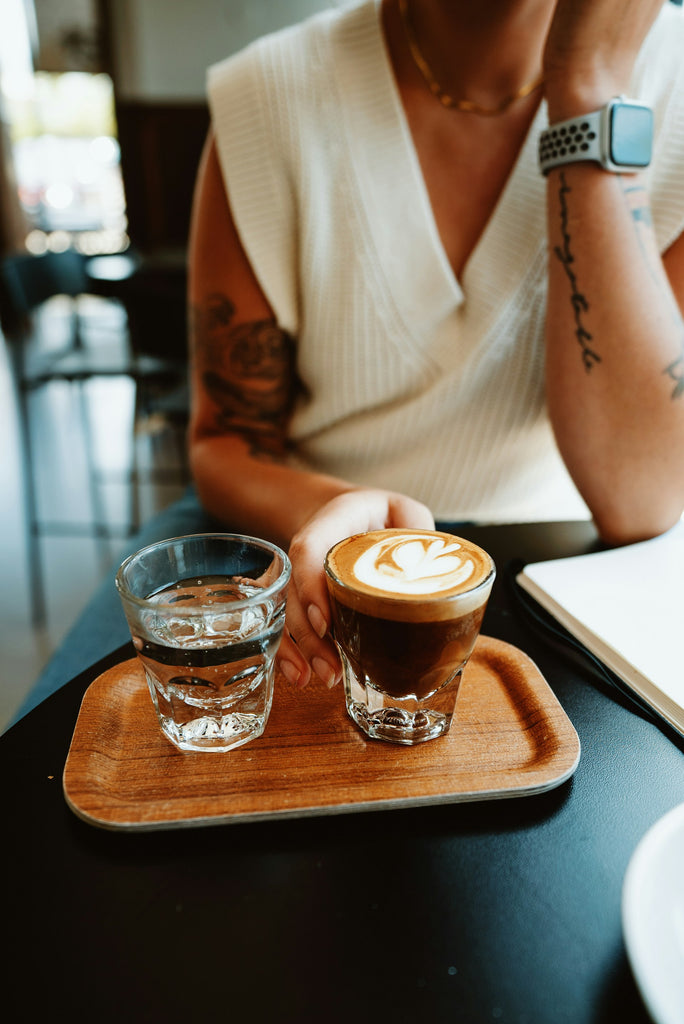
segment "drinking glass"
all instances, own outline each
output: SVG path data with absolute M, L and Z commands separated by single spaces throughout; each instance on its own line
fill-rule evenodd
M 124 560 L 116 576 L 116 583 L 138 657 L 142 664 L 163 734 L 182 751 L 228 751 L 260 736 L 266 727 L 273 696 L 274 660 L 284 627 L 286 593 L 291 570 L 287 555 L 274 544 L 255 538 L 225 532 L 172 538 L 149 545 Z
M 495 566 L 489 554 L 470 541 L 436 531 L 389 529 L 354 535 L 338 543 L 327 554 L 325 568 L 333 621 L 333 636 L 342 660 L 346 706 L 349 716 L 369 738 L 411 745 L 444 736 L 450 729 L 463 670 L 475 646 L 495 576 Z

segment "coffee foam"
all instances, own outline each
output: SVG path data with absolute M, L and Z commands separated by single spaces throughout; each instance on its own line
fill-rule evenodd
M 410 621 L 432 618 L 446 618 L 454 614 L 453 604 L 459 605 L 456 614 L 464 614 L 483 603 L 488 595 L 494 575 L 494 568 L 491 558 L 483 549 L 461 538 L 435 531 L 388 529 L 353 536 L 339 543 L 329 552 L 326 567 L 336 598 L 344 603 L 372 614 Z

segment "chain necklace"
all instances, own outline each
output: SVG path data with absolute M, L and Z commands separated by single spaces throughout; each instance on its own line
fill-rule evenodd
M 408 15 L 408 0 L 399 0 L 399 7 L 403 25 L 412 58 L 423 77 L 430 91 L 444 107 L 483 116 L 496 116 L 506 111 L 513 103 L 530 95 L 542 85 L 544 79 L 541 75 L 533 81 L 523 86 L 515 93 L 505 98 L 494 107 L 486 107 L 467 99 L 457 99 L 445 92 L 436 80 L 430 67 L 419 47 Z

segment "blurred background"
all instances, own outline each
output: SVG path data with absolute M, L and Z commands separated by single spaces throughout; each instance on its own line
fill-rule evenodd
M 192 192 L 199 158 L 209 121 L 205 98 L 205 69 L 255 38 L 343 0 L 130 0 L 2 0 L 0 7 L 0 545 L 0 732 L 8 725 L 26 693 L 138 523 L 181 495 L 188 482 L 184 440 L 187 418 L 185 308 L 186 250 Z

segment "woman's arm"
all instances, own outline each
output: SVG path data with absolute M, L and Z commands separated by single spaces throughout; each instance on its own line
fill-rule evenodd
M 312 514 L 322 501 L 340 492 L 339 486 L 325 478 L 300 480 L 285 464 L 288 420 L 297 394 L 294 341 L 276 324 L 273 313 L 255 277 L 236 232 L 224 188 L 213 139 L 208 141 L 199 171 L 191 230 L 189 287 L 192 412 L 190 431 L 191 466 L 200 498 L 209 511 L 241 531 L 249 529 L 285 544 L 302 520 Z M 292 486 L 290 501 L 283 507 L 274 500 L 283 487 Z
M 339 659 L 327 633 L 330 615 L 322 569 L 325 552 L 336 540 L 355 532 L 388 525 L 432 526 L 432 516 L 424 506 L 403 496 L 382 491 L 364 490 L 330 476 L 296 469 L 287 464 L 289 419 L 298 393 L 294 341 L 278 325 L 242 247 L 231 214 L 212 137 L 207 142 L 200 167 L 191 227 L 189 288 L 192 409 L 189 440 L 191 467 L 200 499 L 208 511 L 237 531 L 269 538 L 289 550 L 293 568 L 287 608 L 287 631 L 279 652 L 280 663 L 290 679 L 304 686 L 311 674 L 310 664 L 324 681 L 331 683 L 339 676 Z
M 658 252 L 644 174 L 612 174 L 587 161 L 553 169 L 548 176 L 549 280 L 546 357 L 548 406 L 560 451 L 605 540 L 620 544 L 656 535 L 674 524 L 684 509 L 684 321 L 684 238 L 677 242 L 663 260 Z M 638 48 L 663 0 L 559 0 L 547 45 L 546 86 L 550 123 L 591 112 L 626 90 Z

